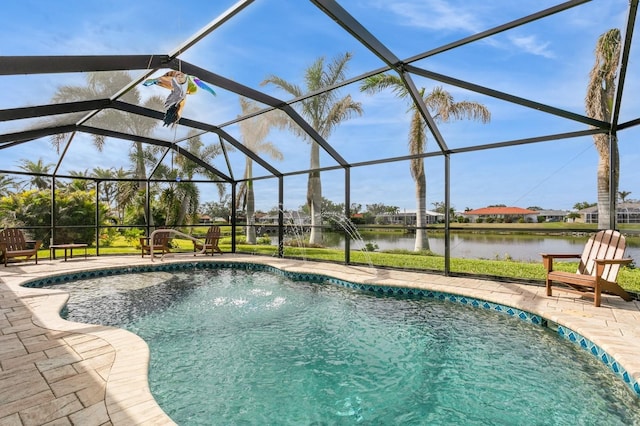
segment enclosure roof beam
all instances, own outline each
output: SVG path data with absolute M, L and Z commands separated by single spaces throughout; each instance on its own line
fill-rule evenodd
M 604 129 L 610 129 L 609 123 L 591 118 L 547 105 L 485 87 L 444 75 L 423 69 L 412 65 L 405 65 L 405 69 L 409 72 L 415 74 L 428 78 L 488 96 L 544 112 L 589 125 Z
M 592 0 L 571 0 L 544 10 L 513 21 L 450 43 L 405 59 L 400 62 L 405 64 L 409 64 L 470 43 L 476 41 L 483 39 L 530 22 L 544 18 L 591 1 Z M 383 73 L 392 70 L 392 66 L 386 65 L 385 66 L 364 73 L 318 90 L 306 93 L 298 97 L 286 101 L 289 105 L 335 89 L 349 85 L 375 75 Z M 273 109 L 273 107 L 269 107 L 264 109 L 219 125 L 222 127 L 241 121 L 247 117 L 258 115 Z
M 501 148 L 522 145 L 568 139 L 589 136 L 594 134 L 603 133 L 603 131 L 598 129 L 590 129 L 581 131 L 548 135 L 537 137 L 500 142 L 474 146 L 454 149 L 450 150 L 447 154 L 454 154 Z M 359 162 L 351 164 L 354 168 L 359 167 L 375 165 L 403 161 L 408 161 L 417 158 L 427 158 L 441 156 L 441 152 L 430 152 L 421 154 L 384 158 L 386 159 Z
M 138 142 L 142 142 L 148 144 L 172 149 L 207 170 L 219 176 L 229 183 L 233 180 L 224 173 L 223 173 L 186 150 L 173 143 L 152 138 L 133 135 L 128 134 L 105 129 L 97 128 L 83 125 L 81 126 L 76 126 L 78 131 L 86 133 L 100 135 L 113 138 Z
M 24 119 L 46 116 L 56 115 L 87 111 L 97 109 L 105 108 L 109 106 L 111 102 L 108 98 L 92 100 L 53 104 L 25 107 L 0 110 L 0 121 L 6 121 Z
M 618 130 L 621 130 L 639 125 L 640 125 L 640 118 L 638 118 L 619 124 L 617 127 Z
M 0 149 L 6 148 L 10 143 L 19 142 L 26 142 L 43 137 L 49 136 L 62 133 L 69 133 L 77 130 L 77 126 L 74 124 L 69 125 L 54 126 L 38 129 L 27 130 L 14 133 L 4 134 L 0 134 Z
M 214 31 L 240 12 L 255 0 L 240 0 L 230 7 L 225 11 L 206 25 L 192 36 L 169 53 L 169 57 L 172 59 L 178 56 L 196 44 L 201 40 Z
M 167 61 L 174 59 L 192 47 L 208 35 L 230 19 L 255 0 L 240 0 L 185 41 L 167 55 Z M 147 66 L 148 72 L 131 81 L 131 82 L 123 87 L 110 98 L 116 100 L 156 72 L 159 68 Z M 98 111 L 93 111 L 81 120 L 78 124 L 82 124 L 92 117 Z
M 461 148 L 451 150 L 446 154 L 454 154 L 493 149 L 522 145 L 547 142 L 557 140 L 565 140 L 582 137 L 585 137 L 606 132 L 599 129 L 591 129 L 587 130 L 549 135 L 487 144 Z M 405 161 L 420 158 L 430 158 L 442 156 L 442 152 L 433 152 L 392 157 L 376 160 L 357 162 L 351 164 L 351 168 L 363 167 L 382 164 Z M 338 166 L 328 166 L 315 170 L 300 170 L 284 173 L 283 177 L 306 174 L 312 171 L 331 171 L 341 168 Z M 254 175 L 253 180 L 266 179 L 273 178 L 270 176 L 263 176 L 255 177 Z M 237 182 L 241 182 L 246 179 L 242 179 Z
M 552 15 L 569 9 L 591 1 L 593 0 L 570 0 L 546 9 L 492 28 L 484 31 L 473 34 L 469 36 L 408 58 L 403 61 L 406 63 L 410 63 L 454 49 L 495 35 L 503 32 L 526 24 Z
M 31 107 L 0 110 L 0 121 L 38 117 L 43 115 L 90 111 L 109 107 L 159 120 L 163 119 L 163 113 L 150 109 L 119 101 L 112 101 L 108 99 L 101 99 L 97 100 L 73 102 L 61 104 L 54 104 Z M 78 130 L 79 125 L 71 124 L 66 126 L 49 126 L 35 130 L 27 130 L 4 135 L 0 135 L 0 149 L 9 147 L 35 139 L 60 133 L 66 133 Z M 276 176 L 280 176 L 281 172 L 276 169 L 227 133 L 216 127 L 208 124 L 182 118 L 180 123 L 186 126 L 218 134 L 224 137 L 229 143 Z M 125 139 L 140 140 L 139 136 L 132 135 Z M 221 172 L 215 172 L 223 176 Z
M 163 68 L 169 60 L 168 55 L 81 55 L 77 56 L 0 56 L 0 75 L 44 74 L 63 73 L 90 72 L 111 71 L 142 70 L 152 68 Z
M 183 61 L 173 60 L 167 65 L 176 70 L 180 70 L 188 74 L 195 75 L 202 80 L 237 94 L 251 99 L 281 110 L 285 113 L 300 127 L 339 164 L 344 167 L 348 167 L 347 161 L 301 116 L 289 105 L 283 101 L 224 77 L 207 70 Z
M 311 0 L 316 6 L 340 25 L 345 30 L 379 58 L 391 68 L 397 72 L 404 83 L 416 107 L 428 126 L 442 152 L 446 152 L 448 149 L 445 141 L 427 107 L 410 75 L 405 70 L 405 64 L 392 52 L 350 14 L 336 2 L 331 0 Z
M 223 130 L 213 125 L 188 119 L 182 117 L 180 120 L 180 125 L 205 131 L 217 134 L 226 140 L 237 149 L 274 175 L 279 176 L 282 174 L 267 162 Z M 119 110 L 128 112 L 160 120 L 164 117 L 163 113 L 148 108 L 119 101 L 113 101 L 112 107 Z
M 501 142 L 479 145 L 468 147 L 452 149 L 449 153 L 453 154 L 478 151 L 492 149 L 516 146 L 557 140 L 570 139 L 591 136 L 595 134 L 600 134 L 608 132 L 605 130 L 594 128 L 585 130 L 547 135 L 536 137 L 526 138 Z
M 394 68 L 402 64 L 396 55 L 392 52 L 363 26 L 348 12 L 335 1 L 329 0 L 311 0 L 321 11 L 332 19 L 369 50 L 381 59 L 385 63 Z
M 612 128 L 612 132 L 615 134 L 617 130 L 623 91 L 628 67 L 631 44 L 636 18 L 638 6 L 638 0 L 630 0 L 628 19 L 625 33 L 624 35 L 618 74 L 618 84 L 616 90 L 612 112 L 611 122 Z

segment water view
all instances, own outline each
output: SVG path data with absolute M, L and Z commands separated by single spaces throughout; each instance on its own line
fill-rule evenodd
M 580 236 L 544 236 L 512 234 L 452 234 L 451 239 L 451 256 L 457 258 L 502 259 L 508 258 L 519 261 L 541 261 L 540 253 L 581 253 L 588 237 Z M 413 235 L 405 234 L 381 233 L 377 234 L 366 234 L 362 236 L 364 244 L 369 243 L 377 245 L 378 251 L 398 249 L 413 250 L 415 239 Z M 325 246 L 333 248 L 344 248 L 345 239 L 343 234 L 335 233 L 324 233 Z M 429 241 L 432 252 L 444 255 L 444 234 L 429 234 Z M 640 248 L 634 242 L 627 239 L 626 255 L 636 259 L 640 259 Z M 362 242 L 351 241 L 351 249 L 362 249 Z

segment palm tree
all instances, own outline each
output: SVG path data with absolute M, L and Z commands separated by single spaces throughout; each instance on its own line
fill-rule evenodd
M 19 186 L 15 179 L 4 174 L 0 174 L 0 197 L 4 197 L 13 194 L 14 191 L 18 189 Z
M 300 113 L 318 133 L 321 137 L 327 140 L 335 128 L 342 122 L 350 118 L 355 114 L 362 115 L 361 103 L 353 101 L 350 95 L 340 98 L 338 90 L 332 90 L 319 94 L 296 103 Z M 308 178 L 307 201 L 311 215 L 311 227 L 310 244 L 322 244 L 322 210 L 322 193 L 320 173 L 318 170 L 320 166 L 320 152 L 318 144 L 310 140 L 308 135 L 295 125 L 291 125 L 292 130 L 311 143 L 310 162 L 311 171 Z M 344 81 L 347 65 L 352 56 L 349 52 L 334 58 L 331 63 L 326 64 L 324 57 L 317 59 L 305 72 L 306 92 L 316 92 Z M 273 84 L 296 97 L 304 95 L 302 88 L 279 77 L 271 75 L 260 84 Z
M 415 251 L 426 250 L 430 249 L 426 231 L 426 178 L 424 168 L 424 158 L 420 156 L 425 152 L 427 136 L 426 131 L 426 124 L 416 105 L 412 103 L 411 108 L 412 114 L 409 135 L 409 154 L 415 157 L 410 160 L 410 167 L 411 175 L 416 183 L 416 203 L 417 201 Z M 480 121 L 486 124 L 490 119 L 490 112 L 485 106 L 479 103 L 467 101 L 455 102 L 451 94 L 438 85 L 429 94 L 425 95 L 425 88 L 420 89 L 420 94 L 433 117 L 438 122 L 448 122 L 454 119 L 462 119 L 466 118 Z M 362 82 L 360 90 L 372 95 L 389 87 L 399 98 L 405 99 L 409 98 L 409 92 L 399 76 L 388 74 L 379 74 L 368 78 Z
M 263 153 L 275 160 L 282 161 L 283 155 L 272 142 L 264 141 L 273 126 L 283 127 L 287 123 L 282 115 L 273 111 L 248 119 L 244 120 L 239 123 L 240 131 L 242 138 L 242 143 L 253 152 L 257 154 Z M 255 215 L 255 199 L 252 179 L 253 175 L 252 171 L 253 161 L 248 155 L 245 159 L 245 165 L 244 180 L 238 192 L 238 200 L 244 200 L 246 208 L 246 244 L 256 244 Z M 240 102 L 242 113 L 244 115 L 252 114 L 262 109 L 258 104 L 245 98 L 241 97 Z M 240 206 L 241 202 L 236 204 Z
M 87 85 L 81 86 L 62 86 L 58 88 L 52 99 L 53 103 L 71 102 L 92 99 L 109 98 L 117 91 L 128 85 L 132 81 L 131 77 L 126 71 L 91 73 L 87 74 Z M 149 136 L 160 121 L 135 114 L 131 114 L 113 109 L 105 109 L 90 119 L 88 123 L 96 127 L 109 129 L 142 136 Z M 138 89 L 134 87 L 122 96 L 120 100 L 136 105 L 142 105 L 150 109 L 163 110 L 164 106 L 164 99 L 159 96 L 152 96 L 143 102 Z M 135 162 L 135 176 L 138 180 L 138 190 L 143 190 L 146 177 L 143 143 L 136 140 L 132 145 L 132 151 Z M 55 134 L 51 139 L 54 146 L 58 148 L 68 138 L 68 134 Z M 99 151 L 103 148 L 106 136 L 98 135 L 92 135 L 93 141 Z
M 595 62 L 591 71 L 585 100 L 586 112 L 589 117 L 606 122 L 611 122 L 614 96 L 616 91 L 616 78 L 621 52 L 621 37 L 619 29 L 611 29 L 599 37 L 595 50 Z M 593 135 L 594 143 L 599 155 L 599 159 L 597 171 L 598 219 L 598 229 L 607 229 L 611 227 L 611 197 L 617 193 L 619 178 L 619 157 L 617 135 L 613 134 L 599 134 Z M 610 164 L 613 168 L 613 173 L 610 173 Z M 614 179 L 610 183 L 610 176 Z
M 19 168 L 32 175 L 28 182 L 25 182 L 25 186 L 29 186 L 29 188 L 35 188 L 39 190 L 49 189 L 51 184 L 50 180 L 48 176 L 53 165 L 52 163 L 45 164 L 42 159 L 38 159 L 36 162 L 26 159 L 22 159 L 20 162 Z
M 110 210 L 113 208 L 113 203 L 117 187 L 117 182 L 112 181 L 115 175 L 114 168 L 110 168 L 106 169 L 99 167 L 94 167 L 91 173 L 91 177 L 97 178 L 97 180 L 101 183 L 100 187 L 101 199 L 103 201 L 108 205 Z
M 125 216 L 125 208 L 129 205 L 133 203 L 136 198 L 138 183 L 128 180 L 133 176 L 133 172 L 128 171 L 121 167 L 115 170 L 113 177 L 116 179 L 115 198 L 116 208 L 118 216 L 118 223 L 123 224 Z
M 619 191 L 618 194 L 622 203 L 626 202 L 626 198 L 631 194 L 631 191 Z
M 165 204 L 167 208 L 166 217 L 167 224 L 182 225 L 189 219 L 192 223 L 197 219 L 200 197 L 200 191 L 197 185 L 191 181 L 196 174 L 202 174 L 213 180 L 217 178 L 217 176 L 184 156 L 178 154 L 171 169 L 159 168 L 159 172 L 164 174 L 170 181 L 168 186 L 161 195 L 161 199 L 165 201 L 173 200 L 172 204 Z M 208 162 L 223 152 L 219 144 L 204 145 L 197 131 L 192 129 L 188 134 L 184 149 L 203 161 Z
M 66 190 L 68 192 L 80 191 L 84 192 L 92 190 L 95 187 L 92 181 L 88 179 L 72 179 L 72 181 L 65 184 L 61 185 L 62 189 Z M 90 177 L 87 168 L 83 171 L 70 171 L 69 175 L 73 177 L 83 178 Z
M 196 185 L 191 182 L 181 182 L 178 178 L 179 172 L 175 169 L 166 168 L 165 166 L 159 166 L 158 171 L 166 178 L 170 180 L 166 187 L 161 191 L 159 198 L 159 205 L 163 207 L 164 213 L 165 226 L 178 226 L 184 224 L 183 212 L 193 212 L 197 207 L 197 200 L 199 200 L 199 191 Z

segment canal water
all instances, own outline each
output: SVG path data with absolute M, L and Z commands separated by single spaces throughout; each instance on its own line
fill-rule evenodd
M 451 256 L 458 258 L 468 258 L 502 260 L 508 259 L 520 261 L 540 261 L 542 253 L 581 253 L 589 236 L 546 236 L 507 234 L 451 234 Z M 377 251 L 398 249 L 407 250 L 413 250 L 415 239 L 414 235 L 404 235 L 379 233 L 374 235 L 365 234 L 362 242 L 351 241 L 351 250 L 363 249 L 363 242 L 377 245 Z M 335 233 L 324 233 L 325 247 L 344 248 L 345 239 L 343 234 Z M 445 246 L 443 234 L 429 235 L 429 242 L 431 250 L 438 254 L 444 255 Z M 633 240 L 628 238 L 625 256 L 633 258 L 637 262 L 640 258 L 640 245 Z

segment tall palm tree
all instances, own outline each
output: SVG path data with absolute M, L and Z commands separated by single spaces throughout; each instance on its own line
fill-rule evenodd
M 108 98 L 131 82 L 131 77 L 126 71 L 91 73 L 87 74 L 87 84 L 82 86 L 60 86 L 52 98 L 53 103 L 80 101 L 90 99 Z M 109 129 L 142 136 L 149 136 L 153 130 L 160 122 L 149 118 L 112 109 L 105 109 L 90 119 L 88 123 L 96 127 Z M 134 87 L 122 96 L 121 100 L 136 105 L 142 105 L 148 108 L 159 110 L 164 110 L 164 99 L 159 96 L 152 96 L 143 102 L 138 90 Z M 135 177 L 139 179 L 138 186 L 139 190 L 143 190 L 146 173 L 144 157 L 144 146 L 142 142 L 136 141 L 132 144 L 132 157 L 135 161 Z M 99 135 L 92 135 L 94 144 L 98 150 L 102 150 L 105 140 L 105 136 Z M 52 135 L 52 142 L 55 147 L 59 147 L 67 138 L 66 134 Z
M 611 29 L 599 37 L 595 50 L 595 62 L 591 71 L 585 100 L 586 112 L 589 117 L 607 122 L 611 122 L 613 104 L 616 88 L 616 79 L 621 51 L 621 37 L 619 29 Z M 611 227 L 611 213 L 610 203 L 617 193 L 619 178 L 619 156 L 617 134 L 599 134 L 593 135 L 594 143 L 599 155 L 597 171 L 598 219 L 598 229 L 607 229 Z M 614 167 L 613 174 L 610 173 L 610 164 Z M 610 183 L 610 175 L 614 181 Z
M 166 168 L 163 166 L 159 166 L 157 171 L 162 172 L 164 178 L 172 179 L 163 188 L 159 196 L 159 206 L 162 206 L 164 213 L 165 226 L 178 226 L 184 224 L 184 218 L 183 213 L 193 212 L 197 207 L 197 200 L 199 200 L 199 191 L 196 185 L 191 182 L 182 182 L 178 180 L 179 173 L 176 169 Z
M 424 167 L 424 158 L 420 156 L 426 151 L 426 143 L 427 139 L 426 124 L 416 105 L 412 103 L 410 109 L 412 113 L 409 134 L 409 154 L 415 157 L 410 160 L 410 167 L 411 175 L 416 184 L 416 201 L 417 205 L 416 222 L 416 237 L 414 251 L 426 250 L 430 249 L 426 231 L 426 177 Z M 425 95 L 425 88 L 420 89 L 420 95 L 436 122 L 448 122 L 454 119 L 462 119 L 466 118 L 480 121 L 484 123 L 490 121 L 490 111 L 480 103 L 467 101 L 455 102 L 452 95 L 438 85 L 430 93 Z M 362 82 L 360 90 L 369 94 L 373 94 L 383 90 L 389 88 L 400 98 L 405 99 L 409 98 L 409 92 L 400 77 L 390 74 L 379 74 L 368 78 Z
M 38 159 L 36 162 L 26 159 L 22 159 L 20 162 L 19 168 L 24 171 L 31 174 L 31 179 L 23 184 L 31 188 L 35 188 L 39 190 L 49 189 L 51 185 L 50 180 L 48 176 L 53 165 L 52 163 L 45 164 L 42 159 Z
M 618 193 L 620 200 L 622 203 L 626 202 L 626 198 L 630 195 L 631 195 L 631 191 L 619 191 Z
M 138 183 L 128 180 L 133 177 L 133 173 L 121 167 L 115 170 L 113 177 L 116 179 L 115 198 L 116 209 L 118 216 L 118 223 L 123 224 L 125 219 L 125 208 L 133 203 L 136 198 Z
M 85 192 L 90 190 L 95 189 L 95 185 L 91 180 L 85 179 L 72 179 L 72 181 L 61 185 L 61 188 L 69 192 L 80 191 Z M 82 178 L 90 177 L 89 173 L 87 169 L 83 171 L 70 171 L 69 174 L 70 176 Z
M 200 190 L 196 184 L 188 181 L 192 180 L 196 174 L 201 174 L 213 180 L 218 176 L 184 156 L 179 155 L 175 157 L 174 166 L 169 170 L 159 169 L 160 172 L 164 172 L 171 182 L 161 196 L 164 200 L 175 199 L 174 205 L 166 207 L 173 209 L 167 211 L 167 224 L 183 225 L 188 218 L 192 222 L 196 221 L 200 198 Z M 205 145 L 196 130 L 191 129 L 188 134 L 188 138 L 183 148 L 203 161 L 208 162 L 222 153 L 222 147 L 218 144 Z
M 253 152 L 257 154 L 266 154 L 272 159 L 280 161 L 283 159 L 283 155 L 273 143 L 265 140 L 271 129 L 274 126 L 284 127 L 287 123 L 283 116 L 275 111 L 263 114 L 244 120 L 239 123 L 240 131 L 242 138 L 242 143 Z M 238 199 L 243 200 L 246 207 L 246 244 L 256 244 L 255 215 L 255 198 L 252 178 L 253 176 L 252 170 L 253 160 L 247 156 L 245 159 L 245 165 L 244 180 L 238 192 Z M 258 104 L 245 98 L 241 97 L 240 102 L 242 114 L 247 115 L 259 111 L 261 108 Z M 236 204 L 240 206 L 241 202 Z
M 19 186 L 15 179 L 11 177 L 4 174 L 0 174 L 0 197 L 8 196 L 14 193 L 14 191 L 18 190 Z
M 300 113 L 323 138 L 327 140 L 335 128 L 342 122 L 350 118 L 355 114 L 362 115 L 362 104 L 354 101 L 350 95 L 340 98 L 338 90 L 331 90 L 303 100 L 295 104 Z M 308 178 L 307 201 L 311 215 L 311 227 L 310 244 L 322 244 L 322 218 L 321 214 L 322 198 L 322 191 L 320 174 L 318 170 L 320 166 L 320 151 L 318 145 L 309 139 L 308 135 L 300 130 L 296 125 L 291 125 L 292 130 L 311 143 L 310 162 L 311 171 Z M 326 64 L 324 57 L 318 58 L 305 72 L 306 92 L 313 92 L 318 91 L 344 81 L 347 65 L 353 54 L 347 52 L 343 55 L 336 56 L 331 63 Z M 279 77 L 271 75 L 260 84 L 272 84 L 286 91 L 295 97 L 299 97 L 305 93 L 302 88 Z
M 102 201 L 106 202 L 110 209 L 112 209 L 116 191 L 117 187 L 117 182 L 112 181 L 115 175 L 115 168 L 108 168 L 94 167 L 91 172 L 91 177 L 97 178 L 101 182 L 100 189 L 100 197 Z

